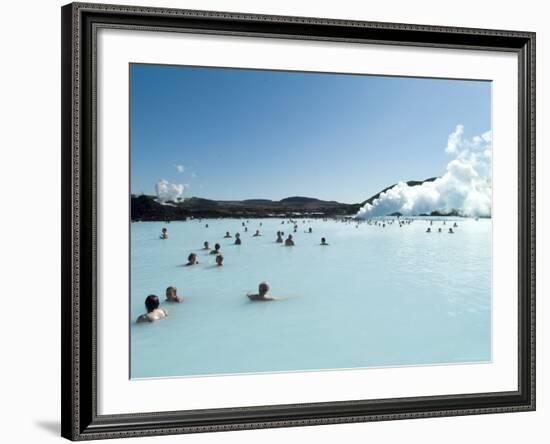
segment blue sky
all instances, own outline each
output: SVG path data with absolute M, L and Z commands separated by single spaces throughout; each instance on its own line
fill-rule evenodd
M 278 199 L 298 195 L 350 203 L 363 201 L 381 189 L 402 180 L 419 180 L 443 174 L 450 157 L 445 151 L 448 136 L 458 124 L 464 124 L 464 135 L 469 138 L 491 129 L 491 82 L 355 75 L 132 64 L 130 70 L 131 193 L 154 194 L 156 183 L 160 180 L 189 185 L 184 195 L 223 200 L 257 198 Z

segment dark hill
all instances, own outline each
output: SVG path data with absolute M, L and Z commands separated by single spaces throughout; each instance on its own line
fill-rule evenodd
M 251 199 L 239 201 L 221 201 L 192 197 L 178 203 L 170 202 L 164 204 L 158 203 L 153 196 L 131 196 L 131 220 L 136 221 L 158 221 L 185 220 L 190 217 L 199 218 L 219 218 L 230 217 L 255 218 L 278 217 L 321 217 L 350 216 L 355 215 L 360 208 L 360 204 L 347 204 L 304 197 L 292 197 L 276 201 L 265 199 Z

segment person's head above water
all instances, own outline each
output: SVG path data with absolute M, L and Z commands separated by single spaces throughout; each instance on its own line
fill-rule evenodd
M 177 295 L 177 288 L 172 286 L 168 286 L 166 290 L 166 301 L 173 302 L 181 302 L 181 300 Z
M 188 262 L 189 264 L 193 264 L 196 263 L 197 255 L 194 253 L 190 253 L 188 257 Z
M 221 247 L 222 246 L 218 243 L 216 243 L 215 246 L 215 250 L 218 251 Z
M 259 284 L 258 291 L 260 296 L 266 295 L 270 288 L 268 283 L 264 281 Z
M 204 249 L 209 249 L 209 243 L 210 242 L 206 241 L 204 243 Z
M 223 261 L 224 259 L 223 255 L 219 254 L 218 256 L 217 254 L 215 261 L 216 259 L 216 263 L 218 266 L 222 266 L 223 265 Z
M 326 239 L 327 238 L 323 237 L 321 239 L 321 245 L 326 245 Z
M 160 302 L 158 296 L 154 295 L 149 295 L 145 300 L 145 305 L 148 313 L 149 313 L 155 310 L 159 307 Z
M 163 227 L 162 230 L 163 233 L 166 233 L 167 232 L 167 228 Z

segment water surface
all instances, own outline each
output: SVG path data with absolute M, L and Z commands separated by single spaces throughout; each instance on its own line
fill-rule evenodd
M 246 234 L 239 218 L 168 223 L 145 222 L 131 223 L 131 377 L 135 378 L 332 369 L 383 366 L 439 364 L 487 361 L 491 359 L 491 219 L 456 219 L 459 226 L 454 235 L 446 232 L 455 219 L 433 221 L 432 234 L 425 233 L 429 222 L 420 219 L 400 228 L 397 223 L 379 226 L 318 220 L 298 224 L 294 248 L 275 243 L 275 231 L 293 232 L 290 224 L 281 224 L 281 219 L 250 219 Z M 151 324 L 135 324 L 135 320 L 144 310 L 144 299 L 149 294 L 156 294 L 163 300 L 167 286 L 176 286 L 185 300 L 180 304 L 161 303 L 169 312 L 168 319 Z M 286 298 L 275 302 L 250 302 L 244 294 L 256 290 L 260 281 L 269 281 L 272 295 Z M 215 267 L 215 256 L 201 250 L 204 240 L 221 244 L 226 264 L 222 267 Z M 233 239 L 222 239 L 226 231 L 241 233 L 242 246 L 233 245 Z M 189 252 L 196 252 L 200 265 L 184 267 Z M 167 227 L 170 238 L 164 241 L 158 237 L 162 227 Z M 320 237 L 326 237 L 330 247 L 320 247 Z M 257 228 L 261 230 L 263 237 L 251 237 Z M 311 226 L 314 233 L 304 233 Z

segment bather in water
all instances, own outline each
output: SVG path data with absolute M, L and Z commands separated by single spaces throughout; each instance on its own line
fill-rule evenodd
M 174 302 L 178 303 L 182 302 L 183 299 L 179 296 L 177 296 L 177 289 L 178 288 L 171 286 L 166 289 L 166 297 L 165 301 L 168 302 Z
M 216 262 L 217 266 L 223 266 L 223 263 L 224 259 L 223 255 L 219 254 L 216 257 Z
M 210 250 L 209 243 L 208 241 L 205 241 L 203 245 L 203 250 Z
M 255 234 L 252 236 L 254 237 L 263 236 L 261 235 L 259 230 L 256 230 Z
M 277 231 L 277 234 L 276 243 L 283 243 L 284 241 L 282 236 L 282 232 L 281 231 Z
M 145 300 L 145 305 L 148 312 L 139 316 L 136 322 L 140 323 L 143 322 L 152 322 L 166 318 L 168 314 L 165 309 L 159 308 L 160 302 L 158 296 L 154 295 L 149 295 Z
M 186 265 L 186 266 L 190 266 L 195 265 L 200 263 L 197 260 L 197 255 L 194 253 L 190 253 L 188 257 L 188 261 Z
M 327 243 L 325 238 L 323 237 L 322 236 L 320 245 L 323 246 L 328 246 L 329 244 Z
M 219 243 L 216 243 L 214 247 L 214 250 L 211 251 L 210 254 L 220 254 L 220 249 L 221 247 Z
M 229 231 L 227 231 L 225 236 L 223 237 L 226 238 L 232 238 L 232 237 Z
M 240 238 L 240 234 L 238 233 L 237 232 L 235 236 L 236 238 L 234 244 L 237 245 L 241 245 L 242 242 Z
M 161 232 L 160 239 L 164 239 L 162 240 L 168 239 L 168 235 L 167 228 L 162 228 Z
M 258 290 L 258 294 L 253 294 L 247 293 L 247 297 L 252 301 L 272 301 L 276 299 L 276 298 L 270 296 L 266 296 L 270 288 L 267 282 L 260 282 Z
M 293 237 L 290 233 L 285 241 L 285 246 L 294 246 L 295 244 L 293 240 Z

